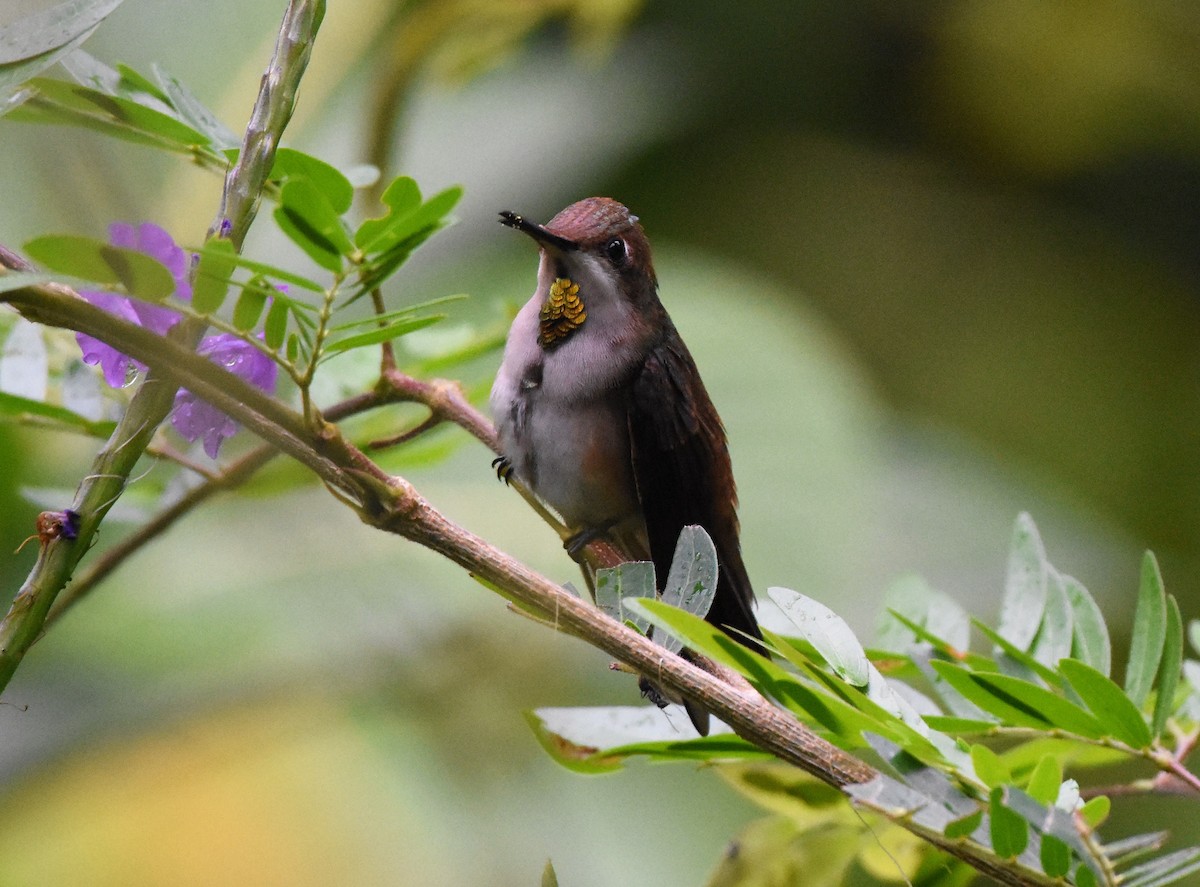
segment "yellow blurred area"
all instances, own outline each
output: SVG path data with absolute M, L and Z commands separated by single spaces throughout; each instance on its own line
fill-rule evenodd
M 8 794 L 0 818 L 0 855 L 5 861 L 4 883 L 32 885 L 177 885 L 252 884 L 265 885 L 372 884 L 425 882 L 430 850 L 419 810 L 377 774 L 386 768 L 376 749 L 348 721 L 329 716 L 332 699 L 315 697 L 302 703 L 268 701 L 252 707 L 211 710 L 198 718 L 141 735 L 119 736 L 66 757 Z M 379 853 L 375 842 L 386 839 L 386 853 Z

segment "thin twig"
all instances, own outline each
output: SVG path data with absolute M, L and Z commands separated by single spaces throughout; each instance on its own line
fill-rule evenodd
M 151 443 L 145 450 L 147 454 L 190 471 L 207 481 L 219 480 L 220 472 L 189 457 L 160 440 Z
M 393 344 L 390 339 L 381 343 L 381 376 L 396 371 L 397 366 Z M 370 294 L 375 315 L 385 315 L 386 307 L 380 287 L 374 287 Z M 379 322 L 380 327 L 386 326 L 386 321 L 381 318 Z

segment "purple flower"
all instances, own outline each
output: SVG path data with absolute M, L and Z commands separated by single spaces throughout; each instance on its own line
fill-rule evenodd
M 266 392 L 274 392 L 278 367 L 271 358 L 249 342 L 231 334 L 220 334 L 203 339 L 197 352 Z M 182 388 L 176 395 L 172 423 L 178 433 L 188 441 L 195 441 L 202 438 L 205 452 L 216 460 L 222 441 L 238 431 L 238 425 L 224 413 Z
M 176 283 L 175 297 L 185 301 L 191 299 L 191 287 L 187 277 L 187 258 L 184 252 L 163 229 L 151 223 L 144 223 L 137 227 L 127 223 L 113 223 L 109 229 L 109 239 L 113 245 L 140 251 L 161 262 L 172 274 Z M 180 318 L 179 314 L 166 308 L 102 291 L 83 290 L 79 293 L 90 303 L 108 312 L 164 335 Z M 85 363 L 100 366 L 106 382 L 113 388 L 123 387 L 128 381 L 132 370 L 146 370 L 145 366 L 94 337 L 78 332 L 76 336 Z
M 165 230 L 148 222 L 135 226 L 125 223 L 114 223 L 109 230 L 110 243 L 145 253 L 165 265 L 175 279 L 175 298 L 186 301 L 191 299 L 188 257 Z M 231 334 L 220 334 L 204 338 L 196 351 L 261 389 L 273 393 L 278 369 L 273 360 L 252 344 Z M 185 389 L 176 394 L 172 424 L 188 442 L 203 439 L 204 450 L 215 460 L 223 440 L 233 435 L 239 427 L 232 419 Z M 123 319 L 163 335 L 180 320 L 180 315 L 171 309 L 103 291 L 81 291 L 81 295 L 90 303 Z M 113 388 L 123 387 L 134 370 L 146 370 L 145 365 L 92 336 L 76 333 L 85 363 L 100 366 L 106 382 Z

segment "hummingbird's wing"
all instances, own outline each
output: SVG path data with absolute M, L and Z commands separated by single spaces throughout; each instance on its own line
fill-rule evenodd
M 633 470 L 659 584 L 665 582 L 679 534 L 686 525 L 701 525 L 715 541 L 719 564 L 718 588 L 707 620 L 745 644 L 747 636 L 762 639 L 751 605 L 753 594 L 740 551 L 735 487 L 724 428 L 691 356 L 669 319 L 667 334 L 649 354 L 631 386 L 629 422 Z

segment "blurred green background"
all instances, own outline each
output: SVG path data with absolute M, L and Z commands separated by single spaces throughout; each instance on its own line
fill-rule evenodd
M 811 3 L 775 0 L 739 7 L 714 0 L 503 0 L 414 3 L 331 3 L 289 142 L 347 167 L 373 160 L 372 145 L 389 144 L 386 174 L 413 174 L 426 192 L 464 184 L 459 224 L 423 249 L 389 295 L 397 300 L 468 291 L 473 301 L 415 351 L 466 330 L 496 328 L 531 289 L 536 261 L 529 244 L 494 223 L 500 208 L 544 219 L 579 197 L 609 193 L 638 213 L 654 245 L 663 298 L 698 361 L 731 435 L 748 564 L 757 589 L 785 584 L 825 601 L 869 637 L 884 589 L 901 574 L 919 572 L 984 618 L 995 618 L 1011 522 L 1020 509 L 1035 515 L 1054 563 L 1095 592 L 1120 638 L 1128 629 L 1140 549 L 1153 548 L 1187 619 L 1200 604 L 1200 250 L 1200 52 L 1200 11 L 1176 0 Z M 506 613 L 501 601 L 428 553 L 364 528 L 319 488 L 275 495 L 262 483 L 253 497 L 223 499 L 132 560 L 34 647 L 0 705 L 0 884 L 535 884 L 550 856 L 564 885 L 699 885 L 755 810 L 710 776 L 644 765 L 604 779 L 560 771 L 538 748 L 520 713 L 538 705 L 633 704 L 637 691 L 596 653 Z M 186 244 L 199 241 L 215 209 L 219 182 L 170 158 L 75 131 L 31 128 L 0 120 L 0 242 L 15 246 L 47 230 L 102 236 L 110 220 L 156 220 Z M 244 124 L 284 4 L 275 0 L 126 0 L 86 46 L 104 62 L 170 69 L 236 129 Z M 489 471 L 490 453 L 450 432 L 394 463 L 450 516 L 558 580 L 575 579 L 557 541 Z M 88 465 L 88 442 L 0 428 L 0 551 L 14 550 L 40 510 L 22 491 L 73 487 Z M 298 261 L 262 219 L 248 247 L 274 263 Z M 15 590 L 35 559 L 32 548 L 0 560 L 4 587 Z M 463 370 L 472 392 L 485 394 L 498 353 Z M 102 546 L 127 529 L 110 522 Z

